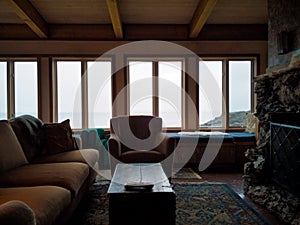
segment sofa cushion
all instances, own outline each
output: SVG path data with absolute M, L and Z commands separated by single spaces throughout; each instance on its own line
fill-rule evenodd
M 54 154 L 63 152 L 71 150 L 78 149 L 76 145 L 76 143 L 73 137 L 72 136 L 72 130 L 70 126 L 70 120 L 68 119 L 60 123 L 46 123 L 43 125 L 43 129 L 45 136 L 46 143 L 46 147 L 45 154 Z
M 6 172 L 7 173 L 0 174 L 0 187 L 18 187 L 16 186 L 24 187 L 28 186 L 49 185 L 53 185 L 62 187 L 67 189 L 71 191 L 73 197 L 76 196 L 83 183 L 87 178 L 89 173 L 89 169 L 88 165 L 84 163 L 74 162 L 67 162 L 63 163 L 35 164 L 30 164 L 22 166 Z
M 71 193 L 66 189 L 60 187 L 52 186 L 37 186 L 35 187 L 26 187 L 4 188 L 0 188 L 0 204 L 16 199 L 21 201 L 27 204 L 33 211 L 35 215 L 37 225 L 51 225 L 66 208 L 68 207 L 71 202 Z M 24 220 L 22 223 L 19 224 L 24 224 Z
M 20 166 L 28 163 L 28 162 L 20 144 L 12 128 L 8 122 L 8 121 L 4 120 L 0 122 L 0 173 L 1 173 L 8 170 L 13 169 Z
M 16 117 L 9 120 L 10 124 L 12 127 L 16 135 L 29 162 L 38 155 L 41 154 L 41 150 L 43 149 L 45 143 L 44 142 L 44 135 L 42 132 L 42 128 L 43 122 L 39 119 L 33 116 L 29 115 L 23 115 Z
M 68 162 L 77 162 L 88 163 L 93 168 L 98 161 L 99 159 L 99 151 L 95 149 L 80 149 L 82 150 L 77 150 L 69 151 L 51 155 L 45 155 L 37 157 L 32 163 L 49 163 Z

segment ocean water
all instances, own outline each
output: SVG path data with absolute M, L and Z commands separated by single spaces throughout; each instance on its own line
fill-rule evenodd
M 7 114 L 2 112 L 0 114 L 0 120 L 6 120 L 7 118 Z
M 111 114 L 109 113 L 104 113 L 99 112 L 95 113 L 89 113 L 89 121 L 88 126 L 89 128 L 100 127 L 105 128 L 109 128 L 110 124 Z M 163 127 L 181 127 L 181 117 L 180 119 L 175 111 L 175 113 L 169 112 L 171 113 L 165 113 L 163 117 L 162 115 L 163 123 Z M 72 128 L 80 128 L 82 127 L 81 118 L 81 114 L 79 113 L 60 113 L 58 119 L 59 117 L 59 121 L 63 121 L 65 119 L 70 119 L 71 124 Z M 141 116 L 144 113 L 140 113 Z

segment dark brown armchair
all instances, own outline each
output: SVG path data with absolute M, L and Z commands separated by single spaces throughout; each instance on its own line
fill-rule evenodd
M 167 175 L 170 176 L 172 171 L 173 158 L 173 154 L 171 154 L 175 148 L 175 139 L 165 135 L 162 131 L 162 120 L 160 117 L 141 115 L 133 115 L 131 116 L 123 116 L 113 117 L 110 121 L 110 137 L 108 141 L 108 148 L 110 155 L 111 170 L 114 171 L 116 164 L 121 162 L 126 163 L 154 163 L 161 162 L 162 165 Z

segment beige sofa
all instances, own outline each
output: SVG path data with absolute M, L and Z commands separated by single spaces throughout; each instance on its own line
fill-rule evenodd
M 72 135 L 72 131 L 67 120 L 61 123 L 45 124 L 37 118 L 28 115 L 24 115 L 7 121 L 0 121 L 0 225 L 6 225 L 10 224 L 19 225 L 45 225 L 62 224 L 66 223 L 78 205 L 83 196 L 96 177 L 96 173 L 94 169 L 97 165 L 99 155 L 97 150 L 93 149 L 78 149 Z

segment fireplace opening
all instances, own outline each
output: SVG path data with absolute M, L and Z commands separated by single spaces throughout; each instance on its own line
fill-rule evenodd
M 300 113 L 271 113 L 270 116 L 270 159 L 270 167 L 271 179 L 276 183 L 290 192 L 300 197 L 300 181 L 299 177 L 300 171 Z

